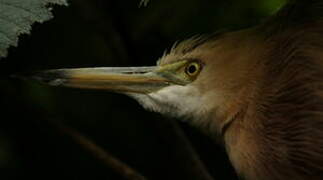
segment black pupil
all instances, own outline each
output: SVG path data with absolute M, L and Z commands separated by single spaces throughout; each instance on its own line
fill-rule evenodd
M 188 73 L 193 74 L 197 71 L 197 67 L 194 65 L 190 65 L 188 69 Z

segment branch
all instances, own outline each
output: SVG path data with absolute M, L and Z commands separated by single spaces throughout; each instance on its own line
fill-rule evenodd
M 184 164 L 186 168 L 186 171 L 193 177 L 200 180 L 214 180 L 201 160 L 199 156 L 186 136 L 182 129 L 176 121 L 163 119 L 165 121 L 159 121 L 158 126 L 159 124 L 159 128 L 163 128 L 160 131 L 165 133 L 162 133 L 162 136 L 167 139 L 171 139 L 172 141 L 173 148 L 176 149 L 176 153 L 181 154 L 177 157 L 183 158 L 178 160 Z
M 146 180 L 146 178 L 135 170 L 124 163 L 105 150 L 94 143 L 88 138 L 81 134 L 77 131 L 76 130 L 66 126 L 63 124 L 55 121 L 54 123 L 52 120 L 51 124 L 55 127 L 63 134 L 71 137 L 71 138 L 85 149 L 94 155 L 97 159 L 102 161 L 105 165 L 113 170 L 124 178 L 128 180 Z
M 175 133 L 176 133 L 181 144 L 186 150 L 190 155 L 191 153 L 191 159 L 195 165 L 196 165 L 195 170 L 200 176 L 203 180 L 213 180 L 212 176 L 209 173 L 203 162 L 201 161 L 199 156 L 186 136 L 183 131 L 179 126 L 177 122 L 172 121 L 172 125 L 174 126 Z

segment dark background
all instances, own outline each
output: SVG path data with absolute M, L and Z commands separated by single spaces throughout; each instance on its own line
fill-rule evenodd
M 54 12 L 55 18 L 43 24 L 34 24 L 31 36 L 22 36 L 18 48 L 10 48 L 8 57 L 0 60 L 0 169 L 5 170 L 0 179 L 31 178 L 58 179 L 123 179 L 67 136 L 59 132 L 49 121 L 61 122 L 76 129 L 151 180 L 180 179 L 200 179 L 191 171 L 190 156 L 179 142 L 177 135 L 179 126 L 187 137 L 214 179 L 237 179 L 223 148 L 212 140 L 193 127 L 174 119 L 167 119 L 157 114 L 146 111 L 133 100 L 125 96 L 99 91 L 49 87 L 30 80 L 21 80 L 9 78 L 10 74 L 46 69 L 61 68 L 107 66 L 131 66 L 154 65 L 156 61 L 175 41 L 184 39 L 196 34 L 210 33 L 221 30 L 234 30 L 249 27 L 262 21 L 276 11 L 282 4 L 284 0 L 151 0 L 147 7 L 138 8 L 139 0 L 70 0 L 70 7 L 56 7 Z

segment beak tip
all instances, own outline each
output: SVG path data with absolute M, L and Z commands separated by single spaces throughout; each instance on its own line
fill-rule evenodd
M 48 71 L 42 71 L 31 74 L 28 76 L 26 76 L 30 79 L 38 81 L 43 83 L 48 84 L 52 86 L 58 86 L 64 84 L 65 81 L 66 83 L 65 74 L 65 73 L 61 71 L 55 70 L 52 70 Z

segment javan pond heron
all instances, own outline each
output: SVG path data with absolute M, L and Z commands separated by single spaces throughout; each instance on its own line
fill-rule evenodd
M 292 179 L 296 180 L 311 179 L 323 179 L 323 2 L 319 0 L 294 0 L 289 2 L 273 16 L 263 23 L 254 27 L 234 32 L 230 32 L 216 36 L 212 35 L 192 38 L 182 42 L 172 48 L 169 52 L 159 59 L 156 66 L 149 67 L 95 68 L 66 69 L 50 70 L 35 74 L 33 78 L 55 86 L 62 86 L 78 88 L 101 89 L 125 94 L 136 99 L 146 109 L 168 115 L 186 119 L 192 124 L 208 132 L 221 138 L 232 163 L 238 174 L 245 179 L 258 180 L 278 180 Z

